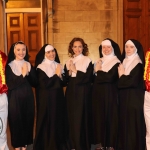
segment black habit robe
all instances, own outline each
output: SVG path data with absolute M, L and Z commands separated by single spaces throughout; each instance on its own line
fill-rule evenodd
M 96 144 L 101 143 L 102 147 L 106 147 L 107 146 L 111 147 L 116 148 L 117 144 L 118 124 L 118 95 L 117 82 L 119 77 L 118 76 L 118 67 L 119 63 L 117 63 L 107 72 L 105 72 L 101 70 L 99 71 L 97 71 L 97 77 L 95 74 L 95 78 L 93 86 L 92 98 L 93 126 L 94 136 L 93 134 L 94 139 L 93 143 Z
M 67 131 L 66 126 L 66 104 L 64 96 L 63 87 L 65 84 L 65 79 L 63 75 L 63 80 L 61 80 L 55 73 L 52 77 L 48 77 L 46 73 L 42 70 L 39 68 L 37 68 L 38 86 L 36 90 L 37 113 L 36 134 L 34 145 L 34 150 L 61 150 L 65 149 L 66 135 Z
M 89 62 L 85 73 L 81 71 L 77 70 L 77 72 L 76 77 L 73 77 L 69 76 L 69 72 L 65 65 L 65 73 L 68 80 L 68 84 L 66 90 L 66 95 L 65 93 L 67 104 L 68 119 L 69 125 L 69 143 L 70 149 L 83 150 L 90 150 L 90 146 L 91 142 L 90 140 L 91 136 L 91 92 L 91 84 L 92 80 L 93 68 L 92 62 Z M 82 62 L 81 65 L 83 65 Z
M 22 75 L 18 76 L 13 73 L 12 70 L 9 65 L 7 65 L 6 70 L 6 82 L 8 86 L 8 119 L 10 128 L 11 136 L 11 142 L 12 146 L 16 148 L 19 147 L 25 147 L 25 145 L 28 145 L 33 143 L 33 135 L 34 115 L 34 97 L 32 89 L 32 86 L 36 86 L 37 80 L 36 81 L 36 76 L 34 68 L 31 65 L 31 69 L 28 75 L 24 77 Z
M 131 70 L 131 71 L 129 75 L 122 75 L 119 80 L 118 84 L 119 92 L 119 150 L 145 150 L 145 136 L 146 136 L 144 116 L 143 112 L 144 98 L 144 94 L 145 92 L 143 86 L 144 86 L 143 79 L 143 64 L 139 63 Z
M 118 44 L 112 40 L 108 38 L 104 40 L 103 40 L 99 48 L 100 59 L 95 63 L 97 65 L 98 61 L 101 60 L 102 62 L 102 66 L 101 70 L 97 71 L 97 77 L 95 74 L 95 78 L 93 86 L 92 99 L 92 108 L 93 116 L 92 114 L 93 122 L 93 132 L 94 130 L 93 139 L 94 139 L 93 144 L 98 144 L 102 143 L 100 147 L 112 147 L 116 150 L 117 145 L 118 127 L 118 91 L 117 84 L 119 76 L 118 75 L 118 68 L 119 64 L 122 59 L 120 49 Z M 109 55 L 105 55 L 103 51 L 103 46 L 111 46 L 112 50 L 110 54 Z

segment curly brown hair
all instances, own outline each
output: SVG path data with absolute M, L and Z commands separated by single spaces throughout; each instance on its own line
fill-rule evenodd
M 74 53 L 72 49 L 72 48 L 74 44 L 74 42 L 79 41 L 80 41 L 83 47 L 83 49 L 82 53 L 84 56 L 88 56 L 89 53 L 88 46 L 84 41 L 82 38 L 76 37 L 74 38 L 73 38 L 69 44 L 68 51 L 68 55 L 71 57 L 73 57 Z

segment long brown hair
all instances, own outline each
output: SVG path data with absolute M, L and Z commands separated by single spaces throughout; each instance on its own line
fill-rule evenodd
M 82 38 L 76 37 L 74 38 L 73 38 L 69 44 L 68 51 L 68 55 L 71 57 L 73 57 L 74 53 L 72 49 L 72 48 L 74 44 L 74 42 L 79 41 L 80 41 L 83 47 L 83 49 L 82 53 L 84 56 L 88 56 L 89 53 L 88 46 L 84 41 Z

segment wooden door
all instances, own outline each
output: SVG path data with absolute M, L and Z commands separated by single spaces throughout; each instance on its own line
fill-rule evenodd
M 132 38 L 139 40 L 143 46 L 145 52 L 146 51 L 147 51 L 150 46 L 150 0 L 124 0 L 124 42 L 129 39 Z
M 40 50 L 41 46 L 41 28 L 40 13 L 34 14 L 36 13 L 30 13 L 32 14 L 26 13 L 28 14 L 24 14 L 24 28 L 25 42 L 28 48 L 30 57 L 30 60 L 33 65 L 35 58 L 35 57 L 38 51 Z
M 35 58 L 35 56 L 40 49 L 41 47 L 41 17 L 40 13 L 16 13 L 14 14 L 7 14 L 7 28 L 8 46 L 8 52 L 10 48 L 10 47 L 13 43 L 18 41 L 22 41 L 27 45 L 30 57 L 30 61 L 33 65 L 34 64 Z
M 24 31 L 23 26 L 24 28 L 23 21 L 23 14 L 21 13 L 18 13 L 14 14 L 7 14 L 7 40 L 8 52 L 9 50 L 11 45 L 17 41 L 24 41 Z

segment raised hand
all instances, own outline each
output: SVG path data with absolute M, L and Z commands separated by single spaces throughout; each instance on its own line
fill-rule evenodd
M 94 68 L 95 73 L 96 72 L 102 69 L 102 61 L 100 60 L 98 60 Z
M 26 62 L 25 61 L 22 67 L 22 74 L 24 78 L 26 75 L 28 75 L 29 71 L 28 72 L 28 67 Z
M 59 64 L 58 63 L 55 71 L 55 75 L 56 73 L 58 77 L 59 76 L 61 79 L 61 72 L 62 68 L 61 70 L 61 65 Z
M 75 73 L 77 73 L 77 71 L 75 65 L 74 65 L 72 60 L 70 60 L 70 70 Z
M 118 73 L 120 78 L 125 72 L 125 70 L 122 64 L 120 64 L 118 68 Z

